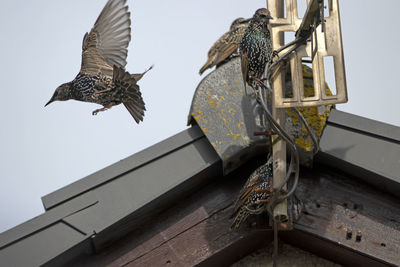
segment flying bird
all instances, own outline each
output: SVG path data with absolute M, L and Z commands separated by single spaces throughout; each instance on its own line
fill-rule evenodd
M 232 216 L 234 220 L 231 226 L 231 229 L 238 229 L 243 221 L 245 221 L 250 214 L 259 214 L 266 210 L 266 206 L 271 197 L 273 193 L 273 183 L 272 179 L 273 175 L 273 161 L 271 156 L 268 161 L 256 169 L 249 177 L 242 189 L 236 202 L 234 214 Z
M 248 25 L 248 20 L 240 17 L 234 20 L 230 26 L 230 30 L 222 35 L 211 47 L 208 52 L 208 57 L 207 61 L 199 71 L 200 76 L 206 69 L 214 67 L 219 65 L 225 61 L 233 57 L 239 56 L 239 52 L 238 50 L 240 42 L 246 29 Z
M 269 10 L 265 8 L 261 8 L 256 11 L 249 24 L 241 40 L 240 46 L 241 68 L 245 87 L 247 82 L 253 89 L 256 89 L 257 83 L 255 82 L 260 82 L 265 70 L 266 64 L 272 61 L 273 57 L 273 50 L 270 32 L 268 28 L 270 19 L 273 19 L 270 14 Z
M 131 27 L 130 13 L 126 4 L 126 0 L 109 0 L 101 12 L 90 32 L 84 35 L 82 47 L 82 57 L 81 68 L 75 79 L 59 86 L 55 91 L 51 99 L 45 106 L 55 101 L 63 101 L 71 99 L 103 105 L 103 108 L 97 109 L 92 113 L 93 115 L 119 104 L 123 103 L 137 123 L 143 120 L 145 105 L 139 87 L 137 83 L 150 68 L 143 73 L 139 74 L 130 74 L 125 70 L 127 54 L 128 52 L 127 48 L 131 39 Z

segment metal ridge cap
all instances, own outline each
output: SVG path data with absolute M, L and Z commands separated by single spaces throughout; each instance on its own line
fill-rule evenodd
M 353 129 L 360 132 L 390 140 L 400 143 L 400 127 L 386 123 L 364 117 L 345 112 L 340 110 L 332 109 L 328 120 L 328 124 L 336 125 L 343 128 Z
M 44 196 L 41 198 L 45 210 L 48 210 L 60 204 L 103 184 L 115 179 L 124 174 L 151 162 L 182 147 L 195 141 L 204 136 L 203 132 L 195 125 L 151 146 L 128 157 L 83 178 Z
M 41 214 L 2 233 L 0 233 L 0 250 L 5 248 L 27 237 L 35 234 L 57 223 L 63 223 L 63 219 L 73 214 L 96 205 L 98 202 L 96 198 L 93 194 L 89 194 L 83 198 L 77 199 L 66 205 L 51 210 Z M 73 229 L 79 232 L 83 235 L 87 235 L 89 233 L 84 233 L 78 229 Z

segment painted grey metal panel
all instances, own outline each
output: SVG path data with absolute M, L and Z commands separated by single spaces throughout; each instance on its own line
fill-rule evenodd
M 108 226 L 114 223 L 160 196 L 196 174 L 196 173 L 214 163 L 215 161 L 208 162 L 204 161 L 203 157 L 194 145 L 189 145 L 174 153 L 169 154 L 152 162 L 152 164 L 145 165 L 131 172 L 125 174 L 97 188 L 92 191 L 100 201 L 98 206 L 92 209 L 69 216 L 66 221 L 76 226 L 85 232 L 93 230 L 99 232 Z M 200 145 L 206 145 L 205 138 L 197 142 L 203 143 Z M 98 218 L 101 217 L 101 220 L 93 220 L 90 218 Z M 214 160 L 219 160 L 215 156 Z
M 384 123 L 378 121 L 355 115 L 337 110 L 336 110 L 331 113 L 329 120 L 329 124 L 335 124 L 342 127 L 347 127 L 356 130 L 358 130 L 366 134 L 375 135 L 395 141 L 400 142 L 400 127 Z
M 192 127 L 177 134 L 148 148 L 92 174 L 69 185 L 47 195 L 41 198 L 46 211 L 63 202 L 109 181 L 152 161 L 181 147 L 202 137 L 204 135 L 197 125 Z
M 10 245 L 19 241 L 27 236 L 35 234 L 45 230 L 48 227 L 59 222 L 64 218 L 81 211 L 89 208 L 97 204 L 98 202 L 93 193 L 88 193 L 83 197 L 76 199 L 74 199 L 67 203 L 62 207 L 51 210 L 11 229 L 0 234 L 0 250 Z
M 46 263 L 57 255 L 59 255 L 87 238 L 86 236 L 76 231 L 62 222 L 61 222 L 48 226 L 45 231 L 41 231 L 35 234 L 28 236 L 16 243 L 0 250 L 0 266 L 39 266 Z
M 135 218 L 124 224 L 125 230 L 130 230 L 140 222 L 147 219 L 150 215 L 155 213 L 160 210 L 160 207 L 166 207 L 172 202 L 185 196 L 185 192 L 191 191 L 193 188 L 202 183 L 206 183 L 208 179 L 220 175 L 220 159 L 210 145 L 205 137 L 176 151 L 158 159 L 133 171 L 123 175 L 116 179 L 102 186 L 97 188 L 93 191 L 100 203 L 93 208 L 71 215 L 64 220 L 84 232 L 94 232 L 99 234 L 107 228 L 114 225 L 128 217 Z M 188 181 L 197 179 L 196 176 L 205 170 L 209 170 L 208 174 L 201 175 L 202 181 L 188 183 Z M 124 231 L 115 230 L 122 235 Z M 210 169 L 215 169 L 214 174 Z M 94 236 L 95 239 L 102 238 Z M 144 212 L 143 207 L 147 207 Z M 113 231 L 112 235 L 117 234 Z M 179 194 L 175 193 L 179 190 Z M 111 238 L 108 234 L 107 238 Z
M 0 235 L 0 262 L 6 262 L 13 266 L 38 265 L 43 264 L 51 266 L 57 266 L 68 263 L 71 259 L 91 249 L 93 245 L 97 249 L 133 230 L 135 226 L 197 189 L 214 177 L 220 176 L 222 172 L 221 160 L 198 127 L 194 127 L 183 132 L 132 156 L 125 160 L 123 164 L 118 163 L 104 169 L 91 178 L 82 180 L 83 188 L 79 191 L 79 181 L 61 191 L 55 193 L 53 201 L 57 204 L 43 214 Z M 104 178 L 113 173 L 116 177 L 105 179 L 100 183 L 98 177 Z M 37 260 L 30 260 L 37 252 Z M 47 249 L 46 244 L 52 247 Z M 13 259 L 18 255 L 19 259 Z M 89 181 L 94 183 L 90 186 Z
M 400 128 L 339 111 L 333 111 L 320 141 L 320 151 L 317 155 L 317 160 L 351 174 L 394 194 L 400 197 Z

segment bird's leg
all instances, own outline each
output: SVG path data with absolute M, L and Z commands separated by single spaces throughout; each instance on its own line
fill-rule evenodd
M 253 80 L 257 82 L 258 84 L 260 79 L 257 78 L 249 75 L 249 80 Z M 256 95 L 257 95 L 257 88 L 256 90 L 253 86 L 253 83 L 249 85 L 251 86 L 251 87 Z
M 267 192 L 271 192 L 271 188 L 257 188 L 253 190 L 256 192 L 259 193 Z
M 115 105 L 111 104 L 108 104 L 110 105 L 103 106 L 103 108 L 94 110 L 92 113 L 92 115 L 97 115 L 98 112 L 101 112 L 111 108 L 111 107 Z
M 258 79 L 260 78 L 252 77 L 252 79 L 258 83 L 261 87 L 267 90 L 269 89 L 265 86 L 264 81 L 267 80 L 268 80 L 268 78 Z
M 256 204 L 268 203 L 269 202 L 269 198 L 267 199 L 263 199 L 256 201 Z
M 111 90 L 112 89 L 106 89 L 98 91 L 94 93 L 93 93 L 91 97 L 94 99 L 95 99 L 100 95 Z

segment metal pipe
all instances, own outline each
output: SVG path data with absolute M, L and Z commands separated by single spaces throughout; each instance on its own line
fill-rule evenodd
M 278 164 L 276 168 L 274 166 L 273 185 L 274 183 L 275 194 L 280 194 L 281 189 L 285 189 L 285 181 L 289 179 L 291 173 L 289 172 L 285 174 L 286 170 L 286 145 L 284 140 L 279 140 L 273 147 L 273 157 L 274 163 L 277 162 Z M 279 124 L 285 122 L 285 112 L 281 109 L 276 109 L 273 105 L 272 110 L 272 116 L 268 117 L 270 122 L 270 125 L 277 129 L 277 133 L 281 133 L 282 137 L 286 137 L 283 132 Z M 288 220 L 287 201 L 283 201 L 276 204 L 273 210 L 273 217 L 275 221 L 284 222 Z M 284 0 L 277 0 L 276 4 L 278 12 L 278 17 L 284 17 Z M 277 40 L 273 40 L 274 44 L 279 44 L 279 46 L 284 46 L 284 34 L 282 31 L 278 36 Z M 272 68 L 268 68 L 268 72 Z M 269 115 L 269 111 L 265 112 Z M 277 78 L 281 78 L 280 76 Z

